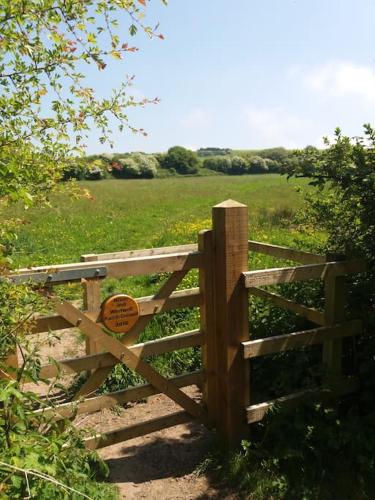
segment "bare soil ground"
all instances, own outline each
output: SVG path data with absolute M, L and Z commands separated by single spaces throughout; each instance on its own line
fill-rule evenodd
M 117 485 L 121 499 L 155 499 L 164 500 L 218 499 L 231 500 L 239 498 L 238 494 L 222 486 L 218 478 L 206 473 L 199 473 L 199 466 L 207 455 L 214 438 L 213 434 L 199 423 L 193 421 L 187 424 L 180 425 L 121 443 L 116 444 L 99 450 L 100 456 L 107 461 L 110 471 L 109 481 Z M 156 395 L 144 401 L 112 409 L 107 409 L 91 414 L 78 416 L 74 422 L 77 427 L 93 429 L 97 432 L 105 432 L 177 411 L 179 407 L 165 395 Z M 84 354 L 85 347 L 84 342 L 74 330 L 61 331 L 61 338 L 52 344 L 48 341 L 47 334 L 40 334 L 34 338 L 45 363 L 51 355 L 56 359 L 76 357 Z M 201 395 L 197 387 L 191 386 L 182 390 L 198 401 Z M 43 394 L 47 392 L 46 385 L 27 384 L 27 389 Z M 64 377 L 63 382 L 67 384 L 71 383 L 72 377 Z

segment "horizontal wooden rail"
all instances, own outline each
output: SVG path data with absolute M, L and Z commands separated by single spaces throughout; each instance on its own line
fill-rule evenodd
M 106 268 L 106 278 L 119 278 L 154 273 L 170 272 L 202 267 L 202 255 L 198 252 L 182 252 L 173 254 L 114 259 L 96 261 L 97 269 Z M 20 269 L 16 272 L 9 275 L 10 278 L 14 277 L 15 279 L 21 275 L 27 275 L 29 280 L 32 280 L 33 275 L 38 276 L 39 282 L 41 273 L 53 276 L 54 273 L 59 273 L 69 271 L 83 271 L 89 269 L 93 269 L 93 261 L 75 263 L 35 267 Z M 73 281 L 71 279 L 66 279 L 65 282 Z
M 269 354 L 305 347 L 322 343 L 327 340 L 357 335 L 362 332 L 362 324 L 361 320 L 355 320 L 327 327 L 322 327 L 314 329 L 297 332 L 250 341 L 243 342 L 244 355 L 245 359 L 252 358 Z
M 322 388 L 318 388 L 301 391 L 269 401 L 256 404 L 250 406 L 246 409 L 247 421 L 249 424 L 261 421 L 267 414 L 269 412 L 276 408 L 277 408 L 284 412 L 292 410 L 301 403 L 309 401 L 325 401 L 356 392 L 360 386 L 359 380 L 356 378 L 347 378 L 342 381 L 335 390 Z
M 285 259 L 302 263 L 307 264 L 322 263 L 327 261 L 325 256 L 308 252 L 289 248 L 287 247 L 259 242 L 250 240 L 248 243 L 249 250 L 254 252 L 272 256 L 276 258 Z
M 36 285 L 42 286 L 49 285 L 57 285 L 67 283 L 81 282 L 82 279 L 104 279 L 107 275 L 107 268 L 102 266 L 95 267 L 91 266 L 92 267 L 83 269 L 62 270 L 50 272 L 45 271 L 37 272 L 32 271 L 30 272 L 20 272 L 9 274 L 4 276 L 0 276 L 0 281 L 8 280 L 15 284 L 23 284 L 31 282 Z
M 183 252 L 195 252 L 199 249 L 197 244 L 186 244 L 188 245 L 183 245 L 163 247 L 135 250 L 126 250 L 122 251 L 105 253 L 97 254 L 90 254 L 82 255 L 81 259 L 85 262 L 88 258 L 92 261 L 104 260 L 121 259 L 140 257 L 152 256 L 159 255 L 164 255 Z
M 247 288 L 267 285 L 271 285 L 316 279 L 320 279 L 348 274 L 366 272 L 366 265 L 365 261 L 359 260 L 353 260 L 351 261 L 330 262 L 323 264 L 313 264 L 301 266 L 269 269 L 260 270 L 243 273 L 245 280 L 245 285 Z
M 33 413 L 42 415 L 55 421 L 67 418 L 71 418 L 84 413 L 92 413 L 106 408 L 110 408 L 127 403 L 141 400 L 153 395 L 160 394 L 160 391 L 150 384 L 145 384 L 126 389 L 80 401 L 76 401 L 39 409 Z M 194 384 L 199 385 L 203 383 L 204 377 L 202 371 L 197 371 L 193 373 L 186 374 L 170 379 L 177 387 L 186 387 Z
M 324 314 L 316 309 L 305 306 L 297 303 L 289 299 L 287 299 L 279 295 L 260 288 L 254 287 L 250 287 L 249 292 L 250 294 L 260 298 L 268 300 L 277 306 L 302 316 L 306 318 L 310 321 L 316 324 L 321 325 L 325 324 Z
M 202 296 L 198 288 L 194 288 L 173 292 L 168 298 L 162 299 L 153 299 L 153 296 L 142 297 L 135 299 L 138 302 L 140 310 L 140 316 L 147 316 L 153 314 L 164 312 L 174 309 L 196 307 L 201 306 Z M 60 315 L 53 315 L 49 316 L 39 317 L 36 318 L 31 330 L 32 334 L 65 329 L 74 327 Z M 99 320 L 100 310 L 87 313 L 92 319 Z
M 129 349 L 143 358 L 153 355 L 158 355 L 190 347 L 200 346 L 203 340 L 203 336 L 200 330 L 193 330 L 146 342 L 132 345 Z M 52 378 L 57 376 L 61 371 L 71 373 L 79 373 L 85 370 L 90 370 L 114 366 L 118 361 L 111 353 L 99 353 L 82 357 L 69 359 L 57 360 L 50 364 L 42 366 L 40 374 L 41 378 Z
M 83 441 L 87 449 L 98 449 L 148 434 L 178 425 L 190 422 L 193 418 L 190 414 L 184 411 L 179 411 L 168 415 L 152 419 L 119 429 L 107 432 L 106 434 L 98 434 L 92 437 L 88 437 Z

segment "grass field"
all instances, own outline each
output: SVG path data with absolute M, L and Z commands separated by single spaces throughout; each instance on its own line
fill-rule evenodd
M 303 180 L 288 180 L 278 175 L 252 175 L 237 177 L 222 176 L 195 178 L 177 178 L 146 180 L 113 180 L 80 183 L 80 187 L 89 189 L 94 199 L 71 199 L 66 194 L 53 198 L 51 208 L 35 209 L 19 214 L 26 222 L 21 231 L 13 256 L 16 266 L 60 263 L 79 260 L 81 254 L 151 247 L 196 242 L 198 230 L 210 228 L 211 206 L 230 198 L 249 205 L 250 237 L 281 244 L 303 247 L 313 245 L 314 241 L 294 229 L 290 223 L 291 217 L 302 202 L 302 195 L 297 192 L 297 187 L 307 189 Z

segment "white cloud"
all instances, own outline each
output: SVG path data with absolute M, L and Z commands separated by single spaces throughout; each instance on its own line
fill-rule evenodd
M 312 125 L 310 121 L 292 113 L 288 110 L 282 107 L 274 108 L 249 108 L 245 111 L 246 119 L 248 125 L 249 143 L 255 144 L 259 147 L 268 147 L 283 146 L 289 148 L 294 148 L 303 147 L 307 145 L 308 138 L 311 134 Z
M 375 70 L 369 66 L 361 65 L 346 61 L 337 61 L 317 67 L 304 75 L 304 83 L 311 89 L 315 91 L 330 96 L 344 97 L 347 96 L 356 96 L 373 103 L 375 102 Z

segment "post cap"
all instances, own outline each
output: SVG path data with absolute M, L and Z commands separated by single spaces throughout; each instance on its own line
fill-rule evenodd
M 231 199 L 228 199 L 214 206 L 214 208 L 247 208 L 247 205 L 241 203 Z

